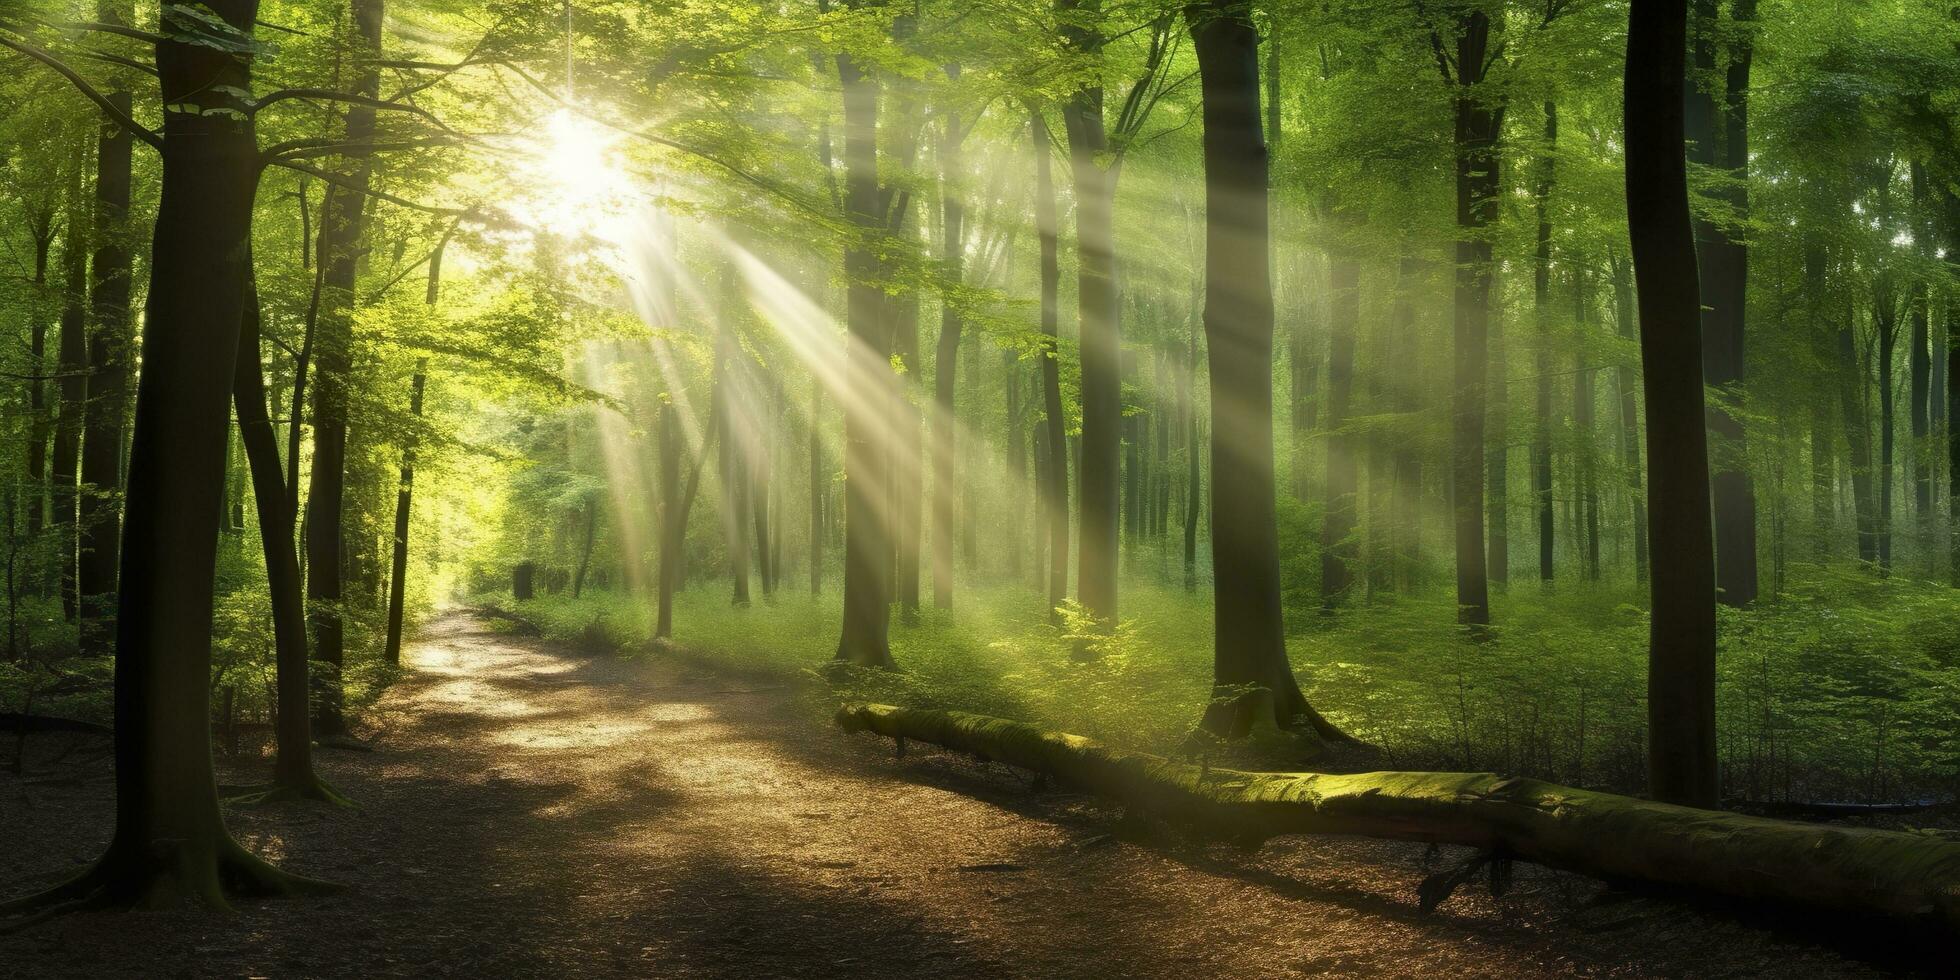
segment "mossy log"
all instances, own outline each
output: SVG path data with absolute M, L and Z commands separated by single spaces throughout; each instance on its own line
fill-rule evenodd
M 1460 845 L 1606 879 L 1692 889 L 1729 897 L 1935 921 L 1960 929 L 1960 844 L 1905 832 L 1815 825 L 1677 806 L 1491 773 L 1385 772 L 1342 774 L 1245 772 L 1186 764 L 1020 723 L 981 715 L 861 704 L 842 707 L 835 719 L 842 728 L 931 743 L 1052 776 L 1140 811 L 1226 839 L 1251 843 L 1286 834 L 1339 834 Z

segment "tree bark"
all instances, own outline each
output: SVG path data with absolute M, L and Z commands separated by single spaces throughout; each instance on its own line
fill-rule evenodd
M 1206 203 L 1205 330 L 1209 353 L 1211 413 L 1217 435 L 1210 448 L 1214 481 L 1213 546 L 1215 628 L 1214 695 L 1201 724 L 1210 732 L 1230 739 L 1281 726 L 1329 741 L 1349 739 L 1307 704 L 1287 659 L 1280 592 L 1272 418 L 1273 297 L 1270 273 L 1268 154 L 1260 127 L 1258 36 L 1245 6 L 1237 0 L 1206 0 L 1185 8 L 1200 70 Z
M 1747 90 L 1750 67 L 1749 35 L 1739 30 L 1730 43 L 1730 61 L 1725 71 L 1717 72 L 1719 20 L 1717 0 L 1694 0 L 1692 38 L 1695 74 L 1707 83 L 1689 83 L 1684 92 L 1684 123 L 1690 160 L 1723 171 L 1731 185 L 1716 193 L 1743 219 L 1747 213 Z M 1709 406 L 1708 423 L 1712 435 L 1713 497 L 1718 597 L 1723 604 L 1739 607 L 1752 603 L 1758 591 L 1754 492 L 1747 466 L 1745 431 L 1741 419 L 1720 401 Z M 1723 399 L 1740 405 L 1745 374 L 1744 337 L 1747 261 L 1746 248 L 1725 225 L 1699 218 L 1694 223 L 1701 284 L 1704 373 L 1707 383 L 1720 391 Z M 1754 0 L 1734 0 L 1733 15 L 1738 23 L 1753 20 Z
M 931 456 L 932 504 L 931 568 L 934 606 L 942 610 L 952 608 L 954 545 L 954 532 L 957 522 L 955 471 L 957 440 L 955 396 L 963 323 L 957 303 L 950 295 L 941 300 L 941 325 L 936 347 L 933 411 L 929 447 Z M 942 235 L 941 264 L 945 279 L 957 287 L 963 273 L 964 233 L 962 204 L 954 186 L 962 170 L 958 147 L 963 136 L 958 113 L 948 113 L 940 146 Z M 946 68 L 950 80 L 957 80 L 959 72 L 957 64 Z M 1018 459 L 1018 445 L 1012 449 Z
M 1534 193 L 1537 222 L 1536 248 L 1534 259 L 1534 310 L 1537 322 L 1536 393 L 1536 415 L 1532 451 L 1533 489 L 1537 518 L 1539 578 L 1548 584 L 1555 579 L 1555 537 L 1552 432 L 1553 420 L 1553 365 L 1550 320 L 1550 269 L 1552 228 L 1548 204 L 1555 182 L 1557 127 L 1556 104 L 1548 99 L 1544 104 L 1546 153 L 1539 162 L 1540 171 Z
M 346 560 L 343 537 L 353 336 L 352 317 L 370 170 L 369 154 L 352 150 L 346 155 L 351 169 L 342 183 L 329 188 L 323 208 L 318 251 L 322 272 L 313 382 L 313 448 L 306 516 L 306 587 L 316 660 L 327 667 L 318 677 L 320 690 L 316 705 L 316 728 L 324 738 L 345 733 L 341 676 L 344 654 L 343 578 Z M 349 0 L 363 61 L 380 50 L 384 0 Z M 344 137 L 349 144 L 367 144 L 374 135 L 376 110 L 356 103 L 347 109 Z M 366 63 L 358 71 L 350 94 L 374 99 L 379 91 L 379 70 Z
M 1061 396 L 1058 325 L 1058 222 L 1055 192 L 1051 169 L 1051 137 L 1044 115 L 1038 110 L 1031 113 L 1032 137 L 1036 158 L 1036 217 L 1040 254 L 1042 352 L 1040 362 L 1045 430 L 1048 448 L 1044 498 L 1050 556 L 1048 602 L 1050 620 L 1055 622 L 1068 595 L 1070 538 L 1067 420 Z
M 1115 266 L 1114 201 L 1118 170 L 1104 159 L 1110 148 L 1104 120 L 1104 89 L 1099 85 L 1080 87 L 1062 106 L 1070 146 L 1077 219 L 1078 297 L 1081 372 L 1080 505 L 1077 596 L 1086 611 L 1104 624 L 1114 624 L 1119 613 L 1117 584 L 1122 434 L 1120 305 Z M 1065 40 L 1081 54 L 1099 54 L 1106 40 L 1095 28 L 1064 27 Z M 1086 12 L 1101 10 L 1096 0 L 1070 1 L 1069 7 Z
M 1634 271 L 1640 296 L 1639 313 L 1651 499 L 1650 550 L 1657 560 L 1652 576 L 1648 692 L 1649 792 L 1658 801 L 1713 809 L 1719 801 L 1715 735 L 1715 581 L 1701 351 L 1699 287 L 1687 191 L 1683 120 L 1687 0 L 1634 0 L 1631 8 L 1624 87 L 1627 204 Z
M 82 154 L 79 146 L 66 204 L 68 217 L 63 246 L 63 300 L 59 320 L 57 364 L 58 412 L 54 429 L 53 450 L 49 465 L 53 508 L 51 528 L 57 536 L 57 585 L 64 618 L 72 622 L 78 618 L 79 457 L 87 390 L 87 339 L 86 310 L 89 237 L 82 198 Z
M 407 437 L 402 453 L 392 543 L 386 642 L 384 648 L 383 661 L 390 665 L 399 665 L 403 631 L 411 508 L 416 453 L 415 436 L 411 434 Z M 411 382 L 410 415 L 419 419 L 422 415 L 427 373 L 427 358 L 419 358 Z M 432 263 L 430 294 L 433 299 L 435 292 L 435 262 L 440 262 L 439 251 Z
M 1703 810 L 1489 773 L 1376 772 L 1349 774 L 1246 772 L 1186 764 L 1016 722 L 972 714 L 861 704 L 842 707 L 834 719 L 842 729 L 934 744 L 1053 777 L 1137 811 L 1246 846 L 1291 834 L 1338 834 L 1473 847 L 1497 858 L 1516 858 L 1611 880 L 1679 887 L 1748 900 L 1960 925 L 1960 844 L 1907 832 L 1820 825 Z M 1418 891 L 1427 903 L 1442 899 L 1427 881 Z
M 319 886 L 276 870 L 235 842 L 223 825 L 209 753 L 209 702 L 213 591 L 230 397 L 248 274 L 246 259 L 258 162 L 251 119 L 240 95 L 250 89 L 249 58 L 191 38 L 160 38 L 155 51 L 163 104 L 224 111 L 168 111 L 163 115 L 161 196 L 154 232 L 120 566 L 114 699 L 116 814 L 115 834 L 102 857 L 83 875 L 40 895 L 0 906 L 1 915 L 50 904 L 168 905 L 187 899 L 222 908 L 228 895 L 288 893 Z M 235 32 L 250 37 L 258 5 L 250 0 L 208 0 L 206 5 Z
M 890 367 L 891 339 L 879 277 L 877 245 L 884 228 L 878 190 L 877 134 L 879 83 L 847 52 L 836 56 L 845 112 L 845 211 L 855 233 L 844 250 L 847 293 L 846 379 L 844 407 L 845 523 L 844 609 L 836 660 L 871 667 L 893 667 L 888 641 L 892 559 L 888 498 L 890 444 L 888 407 L 895 395 L 896 380 Z
M 1497 144 L 1502 114 L 1477 90 L 1487 60 L 1491 23 L 1483 11 L 1468 11 L 1458 18 L 1456 43 L 1455 152 L 1456 221 L 1460 235 L 1455 247 L 1456 264 L 1453 297 L 1453 515 L 1459 624 L 1476 627 L 1489 624 L 1489 581 L 1492 576 L 1502 578 L 1507 563 L 1501 529 L 1493 530 L 1491 555 L 1485 549 L 1485 495 L 1487 386 L 1490 369 L 1490 288 L 1492 245 L 1482 231 L 1495 217 L 1499 184 Z
M 260 304 L 255 286 L 248 278 L 231 389 L 240 436 L 250 474 L 265 563 L 274 634 L 275 666 L 275 735 L 278 748 L 271 791 L 284 797 L 338 799 L 318 778 L 313 769 L 310 670 L 303 592 L 294 529 L 294 500 L 285 482 L 274 427 L 268 413 L 262 371 Z
M 1647 515 L 1641 454 L 1640 414 L 1637 399 L 1639 384 L 1633 365 L 1623 364 L 1616 369 L 1615 380 L 1617 390 L 1622 459 L 1626 474 L 1637 584 L 1647 585 L 1650 561 L 1648 551 Z M 1637 340 L 1630 265 L 1615 253 L 1610 259 L 1612 275 L 1616 332 L 1624 339 Z
M 116 572 L 119 556 L 121 472 L 125 415 L 128 407 L 128 351 L 132 340 L 129 310 L 132 268 L 128 218 L 131 195 L 133 136 L 105 114 L 97 143 L 97 173 L 93 221 L 95 236 L 90 299 L 93 324 L 89 334 L 87 388 L 81 456 L 80 546 L 78 584 L 82 613 L 81 652 L 99 656 L 113 652 Z M 106 24 L 127 24 L 130 18 L 123 2 L 99 2 L 97 17 Z M 131 108 L 131 94 L 120 85 L 105 96 L 125 116 Z

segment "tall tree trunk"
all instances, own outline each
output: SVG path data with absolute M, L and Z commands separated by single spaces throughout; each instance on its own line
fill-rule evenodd
M 878 241 L 884 230 L 878 191 L 877 132 L 879 85 L 849 54 L 839 53 L 837 64 L 843 95 L 845 123 L 845 211 L 856 232 L 844 252 L 847 287 L 846 389 L 854 396 L 844 400 L 845 530 L 844 610 L 836 659 L 863 666 L 893 667 L 888 641 L 892 559 L 888 499 L 890 441 L 887 408 L 892 402 L 896 381 L 890 366 L 892 341 L 879 278 Z
M 1700 332 L 1700 297 L 1687 190 L 1683 119 L 1687 0 L 1633 0 L 1630 17 L 1624 91 L 1627 203 L 1634 270 L 1640 297 L 1639 316 L 1653 520 L 1649 527 L 1653 568 L 1648 687 L 1649 794 L 1658 801 L 1713 809 L 1719 800 L 1715 731 L 1715 582 Z
M 1853 503 L 1857 532 L 1857 552 L 1860 561 L 1876 566 L 1879 558 L 1879 532 L 1872 483 L 1874 469 L 1868 400 L 1869 386 L 1851 322 L 1843 320 L 1837 330 L 1838 400 L 1849 449 L 1849 460 L 1852 470 Z
M 1352 398 L 1356 337 L 1360 315 L 1360 264 L 1351 257 L 1336 258 L 1330 270 L 1328 375 L 1325 423 L 1328 432 L 1325 462 L 1325 505 L 1321 545 L 1321 606 L 1329 610 L 1343 603 L 1350 591 L 1358 557 L 1355 536 L 1359 446 L 1353 436 L 1345 432 Z M 1229 444 L 1232 435 L 1221 427 L 1214 439 L 1214 455 L 1221 442 Z M 1207 334 L 1212 335 L 1208 315 Z M 1214 411 L 1214 419 L 1224 419 Z M 1215 378 L 1214 401 L 1217 397 Z
M 731 261 L 721 271 L 721 293 L 716 315 L 717 323 L 715 350 L 715 414 L 721 419 L 726 432 L 720 442 L 718 460 L 722 505 L 722 521 L 733 605 L 746 607 L 751 601 L 749 520 L 751 468 L 749 459 L 757 433 L 758 416 L 750 402 L 751 393 L 745 356 L 735 332 L 735 310 L 743 300 L 736 281 L 736 272 Z
M 1595 583 L 1600 577 L 1600 532 L 1599 495 L 1597 483 L 1594 370 L 1590 360 L 1591 338 L 1587 336 L 1593 326 L 1593 309 L 1586 274 L 1581 266 L 1574 270 L 1575 329 L 1578 335 L 1574 358 L 1574 424 L 1577 431 L 1574 446 L 1577 494 L 1580 506 L 1581 551 L 1585 580 Z
M 1461 233 L 1455 247 L 1456 266 L 1453 299 L 1453 496 L 1458 619 L 1463 625 L 1482 626 L 1490 622 L 1488 590 L 1491 575 L 1503 576 L 1506 564 L 1501 530 L 1493 534 L 1493 553 L 1487 558 L 1485 544 L 1486 391 L 1490 372 L 1490 289 L 1492 245 L 1482 231 L 1495 217 L 1499 182 L 1497 144 L 1502 115 L 1479 90 L 1492 27 L 1484 11 L 1469 11 L 1458 18 L 1456 43 L 1455 150 L 1456 221 Z
M 671 399 L 662 399 L 658 412 L 657 486 L 660 504 L 660 540 L 656 578 L 657 598 L 656 639 L 671 639 L 673 598 L 678 579 L 685 525 L 681 515 L 680 486 L 681 434 L 676 411 Z
M 1649 574 L 1647 516 L 1641 450 L 1640 416 L 1637 399 L 1639 384 L 1633 365 L 1621 364 L 1615 372 L 1618 403 L 1622 458 L 1626 473 L 1637 583 L 1646 585 Z M 1609 258 L 1613 279 L 1614 315 L 1617 335 L 1628 340 L 1637 340 L 1631 267 L 1616 254 Z
M 295 501 L 286 483 L 278 448 L 278 437 L 268 412 L 261 365 L 261 328 L 259 299 L 255 287 L 248 278 L 231 388 L 240 437 L 250 472 L 264 558 L 274 634 L 275 666 L 275 733 L 278 749 L 270 795 L 285 798 L 338 799 L 318 778 L 313 770 L 310 666 L 300 568 L 294 535 Z
M 1203 727 L 1220 736 L 1239 737 L 1277 725 L 1336 741 L 1348 738 L 1314 711 L 1301 693 L 1287 657 L 1280 593 L 1271 385 L 1274 315 L 1270 271 L 1268 160 L 1259 115 L 1258 37 L 1246 6 L 1236 0 L 1208 0 L 1185 8 L 1200 68 L 1206 198 L 1206 283 L 1204 320 L 1209 349 L 1212 413 L 1218 436 L 1213 442 L 1214 506 L 1215 651 L 1213 700 L 1204 715 Z
M 345 560 L 343 539 L 353 335 L 352 318 L 371 165 L 365 151 L 348 152 L 349 171 L 341 183 L 329 188 L 322 214 L 318 251 L 321 273 L 313 386 L 313 448 L 306 518 L 306 588 L 316 661 L 326 666 L 318 677 L 320 689 L 316 705 L 316 728 L 324 738 L 345 734 L 341 673 L 344 656 L 343 580 Z M 351 94 L 368 98 L 378 96 L 379 76 L 369 59 L 380 51 L 384 0 L 350 0 L 360 62 Z M 349 144 L 365 144 L 374 138 L 376 111 L 358 103 L 347 108 L 344 137 Z
M 105 854 L 81 876 L 36 897 L 0 906 L 1 913 L 47 903 L 158 905 L 189 899 L 223 907 L 227 895 L 284 893 L 310 884 L 279 872 L 237 844 L 223 826 L 209 752 L 209 696 L 213 590 L 230 398 L 248 271 L 246 256 L 258 162 L 251 119 L 240 94 L 250 91 L 248 56 L 180 34 L 157 41 L 156 61 L 163 104 L 200 106 L 208 111 L 172 111 L 164 114 L 162 188 L 154 234 L 121 552 L 114 697 L 116 828 Z M 210 0 L 206 5 L 238 35 L 251 36 L 258 5 L 250 0 Z
M 1879 399 L 1880 448 L 1877 487 L 1877 564 L 1881 575 L 1890 571 L 1892 558 L 1893 532 L 1893 490 L 1895 467 L 1895 391 L 1893 377 L 1898 332 L 1897 311 L 1889 273 L 1880 272 L 1873 300 L 1877 350 L 1877 384 Z
M 392 543 L 386 642 L 382 660 L 389 665 L 399 665 L 402 641 L 413 483 L 416 455 L 415 436 L 411 434 L 404 445 L 400 470 Z M 410 412 L 412 417 L 421 418 L 426 382 L 427 359 L 419 358 L 411 382 Z
M 34 273 L 30 284 L 34 301 L 31 309 L 29 402 L 28 443 L 25 453 L 28 501 L 25 527 L 27 538 L 37 537 L 47 519 L 47 453 L 50 428 L 45 377 L 49 372 L 46 358 L 47 322 L 44 306 L 50 256 L 54 239 L 53 206 L 28 215 L 28 222 L 35 244 Z
M 1922 272 L 1915 272 L 1909 287 L 1909 392 L 1911 439 L 1909 455 L 1914 498 L 1915 540 L 1919 548 L 1930 548 L 1932 529 L 1937 516 L 1933 506 L 1933 459 L 1931 405 L 1932 360 L 1930 349 L 1929 278 Z M 1930 224 L 1927 219 L 1927 182 L 1923 164 L 1915 160 L 1910 164 L 1912 237 L 1916 254 L 1924 266 L 1931 266 L 1934 256 Z
M 1185 404 L 1185 448 L 1186 478 L 1185 507 L 1182 517 L 1184 584 L 1186 592 L 1196 590 L 1198 529 L 1203 500 L 1203 492 L 1200 447 L 1203 443 L 1200 421 L 1193 394 L 1194 380 L 1198 366 L 1199 340 L 1200 332 L 1194 324 L 1190 332 L 1188 354 L 1182 381 L 1182 397 Z
M 1044 496 L 1050 559 L 1048 604 L 1051 621 L 1055 621 L 1068 593 L 1070 538 L 1067 419 L 1061 397 L 1058 328 L 1058 216 L 1051 167 L 1051 135 L 1042 112 L 1032 112 L 1032 138 L 1036 159 L 1036 216 L 1040 253 L 1042 355 L 1040 364 L 1045 431 L 1048 449 Z
M 81 468 L 83 491 L 79 513 L 81 530 L 78 583 L 82 611 L 81 652 L 100 656 L 113 652 L 116 570 L 119 558 L 121 472 L 125 413 L 128 406 L 128 349 L 132 340 L 129 310 L 132 267 L 128 220 L 131 191 L 133 136 L 105 114 L 97 143 L 97 173 L 93 220 L 95 236 L 91 286 L 92 329 L 89 333 L 87 399 L 84 411 Z M 105 24 L 124 25 L 130 21 L 123 2 L 98 3 L 97 17 Z M 131 94 L 120 85 L 105 96 L 122 115 L 130 112 Z
M 1120 306 L 1115 264 L 1114 201 L 1118 170 L 1104 159 L 1110 147 L 1103 117 L 1104 90 L 1098 85 L 1079 88 L 1062 106 L 1070 146 L 1077 219 L 1078 297 L 1081 373 L 1080 392 L 1082 413 L 1079 474 L 1080 507 L 1077 594 L 1086 611 L 1104 624 L 1114 624 L 1118 616 L 1117 567 L 1122 435 Z M 1065 28 L 1071 47 L 1083 54 L 1099 53 L 1106 40 L 1093 28 Z
M 949 293 L 941 301 L 941 326 L 935 353 L 935 382 L 930 444 L 933 502 L 931 556 L 934 607 L 947 610 L 952 607 L 954 543 L 953 534 L 957 522 L 955 472 L 957 441 L 955 396 L 963 322 L 957 304 Z M 957 287 L 963 272 L 964 233 L 962 204 L 954 186 L 962 171 L 959 147 L 962 135 L 958 113 L 948 113 L 940 146 L 942 235 L 942 274 Z M 947 66 L 948 79 L 958 80 L 958 65 Z
M 1721 391 L 1723 401 L 1711 404 L 1708 421 L 1713 438 L 1713 498 L 1719 598 L 1726 605 L 1741 607 L 1753 601 L 1758 591 L 1754 492 L 1748 469 L 1744 428 L 1741 419 L 1724 402 L 1741 403 L 1744 374 L 1744 336 L 1747 262 L 1746 249 L 1721 223 L 1699 218 L 1695 225 L 1703 303 L 1704 371 L 1707 383 Z M 1708 81 L 1689 85 L 1684 94 L 1684 124 L 1692 161 L 1724 171 L 1731 185 L 1717 193 L 1741 218 L 1747 215 L 1747 130 L 1746 122 L 1750 51 L 1747 33 L 1735 33 L 1726 72 L 1717 72 L 1718 0 L 1694 0 L 1693 38 L 1695 76 Z M 1754 0 L 1735 0 L 1734 15 L 1738 22 L 1753 20 Z
M 58 594 L 65 619 L 75 621 L 78 615 L 77 591 L 78 587 L 79 453 L 86 399 L 87 346 L 86 325 L 88 234 L 82 197 L 82 170 L 84 154 L 78 151 L 66 204 L 68 218 L 63 247 L 63 299 L 59 322 L 57 365 L 58 408 L 50 467 L 53 509 L 52 530 L 58 535 L 57 572 Z
M 1539 578 L 1548 584 L 1555 578 L 1555 537 L 1552 436 L 1553 413 L 1553 367 L 1549 306 L 1551 239 L 1552 229 L 1548 202 L 1554 186 L 1557 131 L 1556 103 L 1549 100 L 1544 103 L 1546 154 L 1541 160 L 1535 195 L 1537 229 L 1534 268 L 1534 310 L 1537 322 L 1536 393 L 1536 415 L 1532 451 L 1534 495 L 1537 515 Z
M 823 585 L 826 531 L 825 527 L 828 493 L 828 472 L 822 442 L 821 422 L 822 414 L 822 380 L 813 378 L 811 388 L 811 404 L 808 422 L 808 445 L 810 492 L 809 525 L 809 580 L 811 595 L 821 595 Z

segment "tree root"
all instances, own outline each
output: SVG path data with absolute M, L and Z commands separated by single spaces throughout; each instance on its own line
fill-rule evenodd
M 298 786 L 271 784 L 251 786 L 222 787 L 224 803 L 235 806 L 256 806 L 288 802 L 311 801 L 323 802 L 337 807 L 360 811 L 361 807 L 350 798 L 342 794 L 324 780 L 314 778 L 304 785 Z
M 280 870 L 224 834 L 212 849 L 188 847 L 184 841 L 157 841 L 147 848 L 132 848 L 115 842 L 99 861 L 76 877 L 38 893 L 0 903 L 0 934 L 20 931 L 70 913 L 95 909 L 166 908 L 191 903 L 217 911 L 230 911 L 230 897 L 257 898 L 317 896 L 339 892 L 342 886 Z

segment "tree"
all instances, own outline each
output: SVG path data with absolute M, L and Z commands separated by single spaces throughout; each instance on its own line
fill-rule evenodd
M 1184 8 L 1200 70 L 1206 207 L 1204 324 L 1208 350 L 1213 441 L 1214 698 L 1203 718 L 1203 728 L 1223 737 L 1241 737 L 1278 726 L 1339 742 L 1348 738 L 1313 709 L 1300 690 L 1287 658 L 1281 601 L 1273 446 L 1272 361 L 1274 316 L 1269 254 L 1269 161 L 1261 127 L 1258 37 L 1244 0 L 1207 0 Z
M 1649 795 L 1662 802 L 1713 808 L 1719 800 L 1715 734 L 1715 582 L 1700 332 L 1701 303 L 1687 190 L 1683 111 L 1687 0 L 1631 0 L 1623 102 L 1627 202 L 1633 267 L 1640 298 L 1639 319 L 1647 434 L 1652 572 L 1648 693 Z
M 374 140 L 376 108 L 362 101 L 379 97 L 379 70 L 368 55 L 380 53 L 384 0 L 350 0 L 356 53 L 366 59 L 356 71 L 345 119 L 345 140 L 350 171 L 330 185 L 322 211 L 318 250 L 321 273 L 312 406 L 313 448 L 305 527 L 308 613 L 313 628 L 314 658 L 326 666 L 316 707 L 316 724 L 322 737 L 343 737 L 346 727 L 342 711 L 340 674 L 344 658 L 343 576 L 345 572 L 344 531 L 349 401 L 353 350 L 352 316 L 371 169 L 370 152 L 362 147 Z
M 879 278 L 878 242 L 883 236 L 885 224 L 879 191 L 877 150 L 879 83 L 851 52 L 839 52 L 835 59 L 844 101 L 845 210 L 853 232 L 844 250 L 847 285 L 847 328 L 844 406 L 845 525 L 844 612 L 836 660 L 863 666 L 892 667 L 888 636 L 892 593 L 891 510 L 887 493 L 892 445 L 888 406 L 896 396 L 896 380 L 891 369 L 892 337 Z
M 1714 513 L 1719 597 L 1724 604 L 1740 607 L 1751 603 L 1757 595 L 1756 523 L 1754 491 L 1747 468 L 1745 432 L 1739 413 L 1724 402 L 1740 404 L 1745 373 L 1745 342 L 1747 247 L 1724 223 L 1701 216 L 1695 223 L 1703 306 L 1704 370 L 1707 382 L 1721 390 L 1723 399 L 1710 407 L 1708 423 L 1715 436 Z M 1695 0 L 1692 13 L 1693 83 L 1686 88 L 1685 123 L 1691 161 L 1720 171 L 1725 183 L 1716 196 L 1733 210 L 1735 221 L 1747 218 L 1747 95 L 1752 53 L 1748 23 L 1754 19 L 1755 0 L 1733 0 L 1727 70 L 1718 72 L 1718 0 Z
M 52 903 L 158 905 L 187 898 L 222 907 L 228 896 L 312 891 L 324 886 L 280 871 L 241 847 L 224 828 L 209 753 L 209 683 L 213 590 L 226 447 L 227 410 L 249 275 L 248 244 L 260 160 L 249 98 L 257 3 L 253 0 L 208 0 L 217 22 L 166 12 L 171 30 L 154 41 L 163 115 L 162 134 L 139 132 L 163 157 L 161 198 L 154 231 L 139 384 L 130 452 L 118 595 L 115 730 L 116 825 L 103 857 L 79 877 L 40 895 L 1 906 L 1 913 Z

